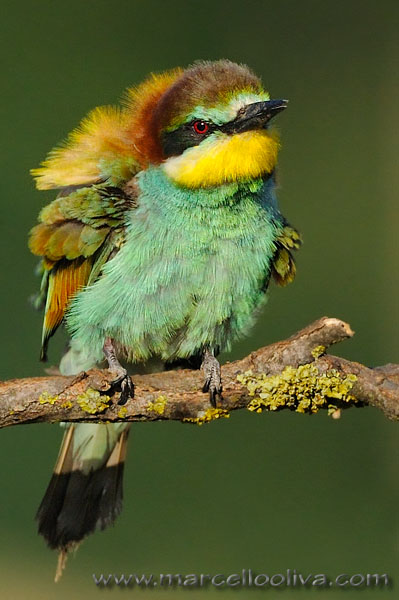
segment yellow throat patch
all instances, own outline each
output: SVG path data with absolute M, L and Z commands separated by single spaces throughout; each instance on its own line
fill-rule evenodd
M 163 167 L 167 175 L 177 184 L 191 188 L 215 186 L 230 182 L 244 181 L 258 178 L 273 171 L 277 161 L 278 152 L 280 145 L 277 133 L 263 130 L 255 130 L 229 136 L 223 135 L 210 138 L 199 145 L 186 150 L 182 155 L 166 160 Z

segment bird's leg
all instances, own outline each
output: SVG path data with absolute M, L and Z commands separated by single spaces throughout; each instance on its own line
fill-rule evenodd
M 108 363 L 109 368 L 116 376 L 111 385 L 120 389 L 121 392 L 118 404 L 121 405 L 125 404 L 129 397 L 134 397 L 134 386 L 133 382 L 128 374 L 126 369 L 122 367 L 117 358 L 114 347 L 113 342 L 111 338 L 106 338 L 104 343 L 103 350 Z
M 222 392 L 221 371 L 219 362 L 209 348 L 205 348 L 203 352 L 203 358 L 201 368 L 204 372 L 205 378 L 203 389 L 203 393 L 209 392 L 210 401 L 213 407 L 217 407 L 217 398 L 222 399 Z

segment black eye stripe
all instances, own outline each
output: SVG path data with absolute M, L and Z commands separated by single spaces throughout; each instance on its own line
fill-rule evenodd
M 246 106 L 238 110 L 235 118 L 225 124 L 219 125 L 204 119 L 193 119 L 189 122 L 185 123 L 173 131 L 161 133 L 161 142 L 165 158 L 182 154 L 188 148 L 193 147 L 198 145 L 211 134 L 216 131 L 220 131 L 229 135 L 237 131 L 236 124 L 242 121 L 242 117 L 246 114 Z M 204 132 L 199 125 L 203 124 L 208 127 Z M 197 129 L 195 126 L 197 123 Z
M 212 133 L 220 127 L 211 122 L 200 119 L 194 119 L 189 122 L 182 125 L 174 131 L 161 133 L 161 142 L 165 159 L 166 158 L 182 154 L 186 148 L 197 146 Z M 195 124 L 204 123 L 207 127 L 206 132 L 196 131 L 195 125 Z

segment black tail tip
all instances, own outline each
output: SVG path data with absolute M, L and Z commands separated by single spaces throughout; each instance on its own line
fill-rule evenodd
M 86 474 L 78 470 L 60 474 L 54 473 L 38 510 L 36 517 L 38 524 L 38 531 L 44 538 L 51 549 L 59 550 L 65 553 L 77 546 L 82 540 L 97 529 L 103 529 L 112 524 L 120 513 L 122 508 L 123 490 L 123 463 L 110 467 L 104 467 Z

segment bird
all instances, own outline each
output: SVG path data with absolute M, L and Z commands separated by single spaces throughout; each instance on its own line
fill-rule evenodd
M 74 375 L 107 361 L 121 405 L 134 396 L 134 379 L 123 365 L 150 365 L 152 360 L 161 361 L 165 369 L 188 364 L 204 372 L 203 392 L 209 395 L 209 402 L 214 408 L 224 399 L 218 353 L 230 349 L 233 341 L 249 333 L 266 299 L 271 277 L 281 286 L 294 280 L 296 269 L 293 251 L 301 246 L 301 235 L 280 212 L 276 192 L 277 186 L 276 167 L 281 138 L 270 121 L 289 105 L 286 99 L 271 99 L 258 76 L 246 65 L 223 59 L 212 61 L 198 61 L 188 67 L 152 74 L 141 84 L 126 91 L 119 105 L 94 108 L 62 144 L 52 150 L 42 164 L 31 171 L 39 190 L 58 189 L 58 196 L 42 209 L 29 237 L 29 249 L 40 258 L 41 286 L 35 304 L 44 308 L 41 359 L 46 361 L 49 341 L 62 322 L 71 339 L 58 368 L 63 375 Z M 112 424 L 64 423 L 65 433 L 54 471 L 37 513 L 38 529 L 50 548 L 59 551 L 56 580 L 62 572 L 68 553 L 76 548 L 86 536 L 113 523 L 122 510 L 123 472 L 130 425 L 122 422 Z

